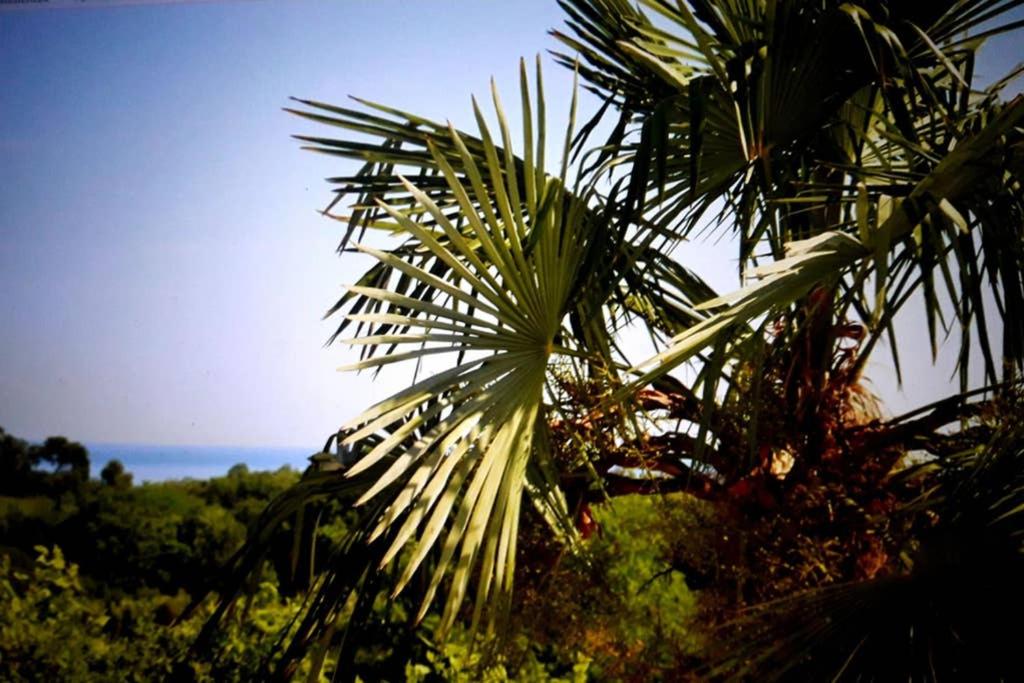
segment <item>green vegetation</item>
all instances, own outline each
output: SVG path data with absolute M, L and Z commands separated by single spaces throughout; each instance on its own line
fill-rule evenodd
M 251 680 L 275 650 L 278 636 L 298 606 L 282 596 L 274 570 L 269 568 L 248 587 L 245 607 L 231 620 L 219 639 L 218 657 L 205 660 L 184 657 L 213 608 L 209 602 L 175 626 L 193 596 L 207 585 L 246 538 L 246 529 L 271 499 L 299 481 L 299 474 L 287 468 L 271 473 L 251 473 L 239 468 L 227 476 L 204 481 L 189 480 L 132 486 L 130 476 L 118 462 L 104 468 L 101 481 L 90 480 L 88 454 L 84 447 L 59 437 L 47 439 L 42 446 L 31 445 L 0 430 L 0 465 L 7 473 L 18 472 L 20 489 L 7 487 L 0 503 L 0 680 L 151 681 L 169 677 L 208 681 Z M 291 536 L 279 540 L 280 547 L 287 547 Z
M 295 606 L 279 598 L 273 583 L 264 582 L 254 594 L 244 618 L 232 619 L 223 634 L 223 655 L 215 662 L 183 660 L 209 609 L 171 628 L 167 617 L 185 606 L 187 595 L 169 597 L 149 591 L 100 598 L 90 586 L 96 579 L 81 576 L 77 566 L 67 562 L 58 547 L 51 550 L 41 546 L 32 567 L 23 571 L 12 569 L 10 557 L 0 559 L 0 676 L 6 681 L 130 681 L 145 682 L 172 678 L 203 681 L 248 681 L 258 676 L 263 660 L 273 652 L 279 632 L 285 627 Z
M 35 486 L 24 494 L 0 499 L 0 680 L 146 681 L 160 680 L 243 681 L 259 678 L 282 655 L 281 639 L 290 633 L 306 584 L 300 575 L 310 569 L 292 562 L 297 554 L 308 557 L 309 520 L 316 517 L 315 575 L 347 537 L 353 516 L 341 506 L 323 507 L 283 523 L 271 540 L 267 560 L 242 589 L 236 609 L 224 617 L 208 651 L 193 648 L 216 607 L 216 599 L 196 600 L 217 587 L 221 566 L 233 557 L 269 503 L 297 484 L 301 475 L 285 467 L 275 472 L 251 472 L 243 465 L 234 466 L 225 477 L 132 485 L 130 475 L 119 463 L 106 466 L 101 480 L 77 479 L 70 490 L 62 473 L 36 467 L 27 474 Z M 594 537 L 589 561 L 569 555 L 547 570 L 547 583 L 523 595 L 518 639 L 504 644 L 500 659 L 493 658 L 489 643 L 458 627 L 451 640 L 439 648 L 430 647 L 420 634 L 387 624 L 406 619 L 415 605 L 406 600 L 374 604 L 373 647 L 362 648 L 352 671 L 362 680 L 545 681 L 581 682 L 597 676 L 619 678 L 631 671 L 674 665 L 692 654 L 693 641 L 685 629 L 694 609 L 693 598 L 678 574 L 669 574 L 674 530 L 646 498 L 627 498 L 597 514 L 603 532 Z M 30 445 L 6 434 L 5 463 L 23 458 Z M 307 676 L 315 656 L 300 661 L 297 671 Z M 73 443 L 88 468 L 88 453 Z M 678 506 L 663 509 L 678 516 Z M 325 656 L 329 671 L 333 655 Z M 538 537 L 538 547 L 550 545 Z
M 300 474 L 286 468 L 273 473 L 236 473 L 207 481 L 187 481 L 131 486 L 130 477 L 119 465 L 103 469 L 107 475 L 100 481 L 80 477 L 69 480 L 61 470 L 36 467 L 26 470 L 26 483 L 16 497 L 11 490 L 0 501 L 0 538 L 4 547 L 13 549 L 19 558 L 32 557 L 34 546 L 59 547 L 70 561 L 79 565 L 84 576 L 101 578 L 102 590 L 112 592 L 151 589 L 173 594 L 180 588 L 191 593 L 210 580 L 244 540 L 247 529 L 270 500 L 297 482 Z M 35 448 L 4 434 L 3 467 L 26 460 L 22 454 Z M 45 442 L 71 444 L 87 476 L 88 455 L 83 446 L 52 437 Z

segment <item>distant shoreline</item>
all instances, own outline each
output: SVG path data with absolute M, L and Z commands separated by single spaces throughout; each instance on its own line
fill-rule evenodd
M 233 466 L 243 464 L 253 471 L 276 470 L 286 466 L 301 472 L 308 464 L 308 457 L 316 451 L 317 447 L 254 447 L 134 444 L 128 443 L 95 443 L 85 442 L 84 446 L 89 450 L 91 477 L 96 479 L 104 466 L 111 460 L 119 460 L 137 483 L 166 481 L 180 479 L 207 479 L 225 474 Z

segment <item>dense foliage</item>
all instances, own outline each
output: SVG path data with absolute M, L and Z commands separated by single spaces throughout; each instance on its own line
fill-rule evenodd
M 195 600 L 218 587 L 219 567 L 233 556 L 270 501 L 298 483 L 301 475 L 285 467 L 275 472 L 251 472 L 240 464 L 223 477 L 132 485 L 130 472 L 113 460 L 99 480 L 81 479 L 72 490 L 62 490 L 63 473 L 37 465 L 31 475 L 36 487 L 0 499 L 0 680 L 147 681 L 159 680 L 238 681 L 260 679 L 282 652 L 282 644 L 302 603 L 297 594 L 307 586 L 297 575 L 310 569 L 291 563 L 294 556 L 307 554 L 309 525 L 294 517 L 279 527 L 265 563 L 242 590 L 239 601 L 205 651 L 193 647 L 215 609 L 215 599 Z M 375 619 L 367 627 L 375 645 L 363 649 L 354 663 L 354 674 L 363 680 L 475 680 L 569 681 L 636 676 L 638 672 L 681 665 L 697 648 L 687 629 L 694 612 L 693 598 L 680 575 L 670 573 L 680 509 L 636 497 L 596 513 L 603 530 L 593 541 L 589 560 L 566 555 L 557 563 L 533 568 L 546 574 L 524 598 L 515 640 L 505 643 L 499 659 L 487 654 L 491 644 L 459 628 L 450 641 L 437 649 L 404 627 L 394 627 L 416 606 L 409 601 L 381 602 L 374 606 Z M 341 507 L 318 509 L 315 571 L 345 538 L 352 516 Z M 4 466 L 34 446 L 5 434 Z M 532 541 L 540 552 L 555 550 L 537 523 L 538 537 Z M 333 656 L 326 652 L 322 680 L 333 671 Z M 80 452 L 88 469 L 88 453 L 78 444 L 61 440 Z M 317 657 L 306 657 L 298 667 L 307 673 Z
M 0 676 L 6 681 L 151 681 L 168 679 L 207 681 L 248 681 L 258 676 L 265 660 L 273 654 L 279 632 L 286 627 L 295 606 L 280 600 L 273 583 L 262 583 L 248 604 L 245 617 L 231 620 L 222 635 L 222 655 L 215 662 L 185 659 L 209 609 L 172 628 L 166 619 L 169 613 L 183 608 L 188 596 L 168 597 L 152 591 L 103 597 L 74 564 L 68 563 L 59 548 L 48 549 L 40 545 L 37 558 L 28 570 L 13 570 L 9 556 L 0 560 Z
M 18 473 L 18 487 L 10 487 L 0 499 L 0 673 L 2 680 L 151 681 L 170 676 L 199 680 L 251 680 L 273 653 L 280 632 L 298 606 L 283 599 L 273 570 L 256 577 L 247 591 L 246 605 L 222 634 L 217 660 L 190 659 L 183 670 L 184 657 L 213 607 L 206 603 L 194 616 L 172 627 L 194 595 L 200 592 L 245 539 L 246 529 L 271 499 L 296 483 L 300 475 L 290 469 L 254 474 L 239 465 L 227 476 L 205 481 L 189 480 L 132 486 L 130 474 L 115 460 L 104 467 L 101 480 L 89 479 L 89 457 L 85 447 L 58 436 L 34 446 L 1 431 L 0 468 Z M 345 532 L 339 517 L 335 533 Z M 75 468 L 61 466 L 71 460 Z

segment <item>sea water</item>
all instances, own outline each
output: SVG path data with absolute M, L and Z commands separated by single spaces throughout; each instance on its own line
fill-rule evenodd
M 301 472 L 308 466 L 308 457 L 317 451 L 318 447 L 254 447 L 85 443 L 89 452 L 91 475 L 96 478 L 109 460 L 119 460 L 132 475 L 134 482 L 155 481 L 190 478 L 201 479 L 225 475 L 233 465 L 244 464 L 251 471 L 275 470 L 287 466 Z

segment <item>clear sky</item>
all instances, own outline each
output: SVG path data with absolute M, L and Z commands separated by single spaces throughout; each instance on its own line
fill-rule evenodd
M 552 2 L 243 0 L 235 2 L 105 8 L 0 11 L 0 427 L 29 439 L 58 433 L 82 441 L 251 445 L 318 445 L 340 422 L 393 390 L 402 379 L 401 371 L 373 384 L 369 375 L 339 374 L 334 369 L 352 358 L 344 346 L 322 347 L 337 322 L 319 318 L 366 263 L 335 256 L 339 225 L 315 214 L 330 197 L 322 178 L 346 172 L 346 162 L 299 151 L 290 134 L 322 131 L 279 110 L 291 95 L 341 103 L 351 93 L 472 129 L 469 94 L 486 92 L 491 74 L 512 103 L 518 59 L 556 46 L 545 30 L 562 24 L 561 10 Z M 562 121 L 571 75 L 545 60 L 552 121 Z M 1020 57 L 1006 40 L 982 64 L 996 76 Z M 718 270 L 697 269 L 718 287 L 732 287 L 735 269 L 728 261 Z M 930 386 L 922 395 L 928 398 L 943 387 Z

